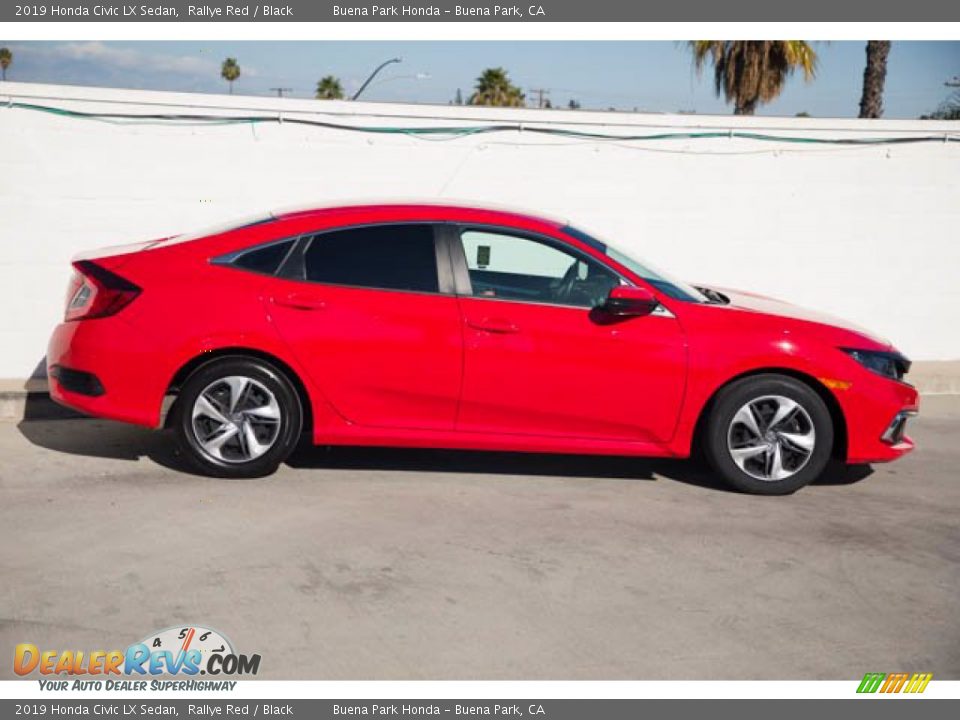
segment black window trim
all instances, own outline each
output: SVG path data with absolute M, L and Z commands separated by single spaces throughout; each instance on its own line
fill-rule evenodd
M 454 296 L 455 292 L 452 266 L 447 245 L 443 242 L 440 227 L 445 223 L 429 220 L 415 220 L 389 221 L 342 225 L 304 232 L 298 237 L 294 247 L 280 266 L 276 274 L 279 278 L 316 285 L 382 292 L 390 292 L 433 296 Z M 438 291 L 432 291 L 374 287 L 370 286 L 323 282 L 308 279 L 306 275 L 305 258 L 306 253 L 315 238 L 332 233 L 366 228 L 407 225 L 428 226 L 432 233 L 436 263 Z
M 505 225 L 477 223 L 447 223 L 449 229 L 443 235 L 449 249 L 458 297 L 464 297 L 484 301 L 517 303 L 582 310 L 589 313 L 593 308 L 577 305 L 510 298 L 503 298 L 474 295 L 469 275 L 469 269 L 460 235 L 465 231 L 473 230 L 517 237 L 541 243 L 567 253 L 579 259 L 599 265 L 619 279 L 622 284 L 633 287 L 634 283 L 612 267 L 567 242 L 537 232 Z

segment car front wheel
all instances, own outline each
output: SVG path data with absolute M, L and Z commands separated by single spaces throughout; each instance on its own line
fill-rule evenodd
M 204 365 L 191 375 L 182 388 L 175 405 L 172 425 L 183 457 L 195 469 L 204 474 L 219 477 L 257 477 L 270 474 L 284 461 L 296 445 L 302 428 L 303 412 L 298 394 L 284 374 L 263 361 L 241 357 L 228 357 Z
M 713 468 L 730 484 L 739 490 L 755 494 L 778 495 L 791 493 L 817 479 L 825 469 L 830 459 L 834 436 L 832 419 L 824 401 L 811 387 L 796 379 L 785 375 L 765 374 L 744 378 L 724 388 L 717 397 L 707 422 L 704 449 Z

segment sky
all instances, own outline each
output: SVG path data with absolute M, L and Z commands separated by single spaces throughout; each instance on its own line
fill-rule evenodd
M 585 109 L 726 114 L 733 109 L 715 96 L 710 68 L 698 78 L 685 42 L 621 41 L 567 42 L 547 41 L 401 42 L 373 41 L 153 42 L 2 42 L 0 46 L 9 47 L 15 56 L 6 78 L 18 81 L 198 92 L 226 92 L 226 84 L 220 77 L 220 64 L 226 56 L 236 57 L 243 71 L 233 90 L 236 94 L 269 95 L 275 87 L 292 88 L 291 97 L 312 97 L 317 80 L 328 73 L 339 77 L 350 95 L 381 61 L 400 56 L 402 63 L 389 65 L 365 91 L 362 99 L 391 102 L 449 103 L 460 89 L 465 100 L 483 68 L 502 66 L 530 100 L 536 95 L 530 89 L 547 88 L 553 106 L 564 107 L 573 98 Z M 865 57 L 865 42 L 815 42 L 819 63 L 816 80 L 806 84 L 800 74 L 790 78 L 781 96 L 758 111 L 759 115 L 791 116 L 803 112 L 816 117 L 853 117 L 857 116 Z M 914 118 L 932 111 L 952 92 L 944 83 L 960 75 L 960 42 L 896 42 L 890 52 L 884 101 L 886 118 Z

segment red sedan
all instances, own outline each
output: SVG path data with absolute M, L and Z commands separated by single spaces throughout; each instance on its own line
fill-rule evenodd
M 497 210 L 424 204 L 337 207 L 276 214 L 210 232 L 97 251 L 75 260 L 64 322 L 55 329 L 47 354 L 51 393 L 56 400 L 88 414 L 153 427 L 171 426 L 187 460 L 204 474 L 231 477 L 267 475 L 283 462 L 305 432 L 315 444 L 420 447 L 673 457 L 684 458 L 699 446 L 718 474 L 741 491 L 787 494 L 818 478 L 832 458 L 849 463 L 888 462 L 913 449 L 903 427 L 918 407 L 918 392 L 903 380 L 910 362 L 887 343 L 840 322 L 769 298 L 685 284 L 662 274 L 605 242 L 562 222 Z

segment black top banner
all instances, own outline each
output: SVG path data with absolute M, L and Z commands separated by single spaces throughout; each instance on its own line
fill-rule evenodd
M 13 3 L 3 2 L 0 6 L 0 21 L 59 22 L 86 21 L 147 22 L 152 21 L 175 22 L 317 22 L 404 22 L 440 21 L 445 22 L 683 22 L 817 21 L 842 22 L 940 22 L 960 20 L 960 3 L 941 0 L 913 0 L 909 3 L 886 0 L 808 0 L 799 11 L 794 3 L 772 3 L 768 0 L 688 0 L 682 3 L 659 0 L 636 2 L 616 0 L 524 0 L 516 4 L 486 2 L 482 0 L 448 0 L 368 3 L 345 0 L 288 0 L 269 3 L 215 0 L 188 2 L 184 0 L 158 0 L 129 4 L 104 0 L 62 0 L 57 2 Z

